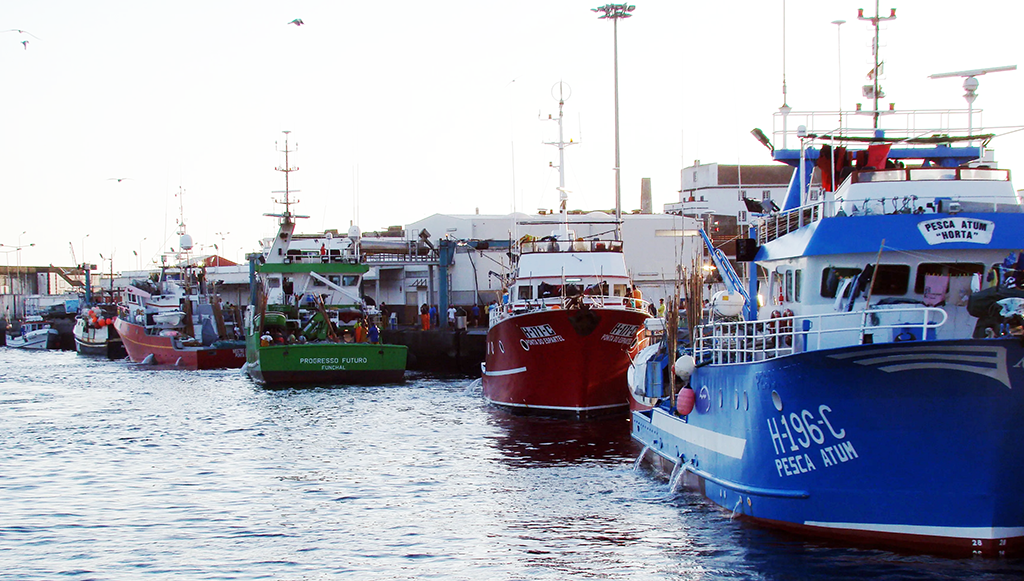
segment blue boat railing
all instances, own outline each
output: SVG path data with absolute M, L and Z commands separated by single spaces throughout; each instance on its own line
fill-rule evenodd
M 934 340 L 938 329 L 945 324 L 948 316 L 944 309 L 932 307 L 885 305 L 862 311 L 781 317 L 754 321 L 722 321 L 700 326 L 695 329 L 694 343 L 694 355 L 698 362 L 714 364 L 737 364 L 754 362 L 803 352 L 852 346 L 860 344 Z

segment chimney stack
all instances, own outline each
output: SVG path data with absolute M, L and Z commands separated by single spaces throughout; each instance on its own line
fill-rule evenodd
M 640 207 L 641 214 L 652 214 L 652 203 L 651 182 L 651 178 L 642 178 L 641 188 Z

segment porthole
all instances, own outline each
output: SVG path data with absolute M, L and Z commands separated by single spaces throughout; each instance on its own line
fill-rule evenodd
M 720 389 L 718 390 L 719 398 L 719 406 L 721 409 L 724 405 L 724 389 Z
M 503 355 L 505 352 L 505 350 L 503 346 L 503 344 L 499 339 L 498 344 L 499 350 L 500 350 Z
M 774 406 L 780 413 L 783 409 L 783 404 L 780 396 L 777 391 L 773 390 L 771 395 Z
M 520 339 L 520 343 L 523 350 L 527 351 L 531 350 L 530 349 L 529 345 L 525 339 Z
M 735 409 L 739 410 L 740 399 L 739 395 L 739 391 L 738 390 L 734 392 L 734 403 Z
M 749 410 L 749 400 L 748 395 L 746 391 L 744 391 L 743 395 L 744 411 Z

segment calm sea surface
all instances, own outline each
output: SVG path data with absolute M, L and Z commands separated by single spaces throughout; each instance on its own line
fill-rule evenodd
M 580 423 L 513 417 L 488 407 L 466 379 L 414 375 L 402 386 L 267 391 L 234 371 L 190 372 L 141 368 L 126 363 L 87 359 L 72 352 L 21 352 L 0 347 L 0 579 L 313 579 L 862 579 L 1018 580 L 1024 576 L 1024 560 L 950 559 L 821 545 L 739 523 L 692 493 L 671 493 L 665 481 L 631 468 L 640 449 L 630 441 L 626 420 Z

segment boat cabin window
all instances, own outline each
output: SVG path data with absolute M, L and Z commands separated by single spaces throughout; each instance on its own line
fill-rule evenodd
M 841 267 L 826 267 L 823 271 L 822 276 L 820 294 L 823 298 L 835 298 L 843 280 L 855 278 L 863 270 L 859 268 Z M 843 296 L 848 296 L 850 288 L 848 287 Z
M 359 275 L 342 275 L 342 286 L 356 286 L 359 282 Z
M 332 284 L 339 286 L 341 285 L 341 279 L 340 275 L 328 275 L 328 281 Z
M 318 278 L 313 278 L 312 281 L 312 285 L 315 287 L 325 287 L 326 283 Z
M 784 300 L 791 302 L 800 302 L 802 271 L 797 269 L 785 270 L 784 285 Z
M 876 275 L 871 287 L 871 293 L 874 295 L 884 295 L 893 296 L 906 294 L 909 286 L 910 267 L 906 265 L 882 264 L 876 270 Z
M 625 296 L 626 290 L 626 285 L 622 284 L 613 284 L 613 296 Z
M 517 293 L 517 300 L 533 300 L 533 287 L 528 285 L 519 285 Z
M 281 279 L 274 277 L 272 277 L 267 280 L 267 284 L 269 288 L 274 289 L 279 288 L 281 284 Z
M 538 288 L 538 298 L 547 298 L 560 296 L 562 292 L 562 285 L 552 285 L 547 283 L 541 282 Z
M 914 292 L 917 294 L 923 294 L 927 285 L 925 280 L 931 277 L 970 277 L 982 275 L 985 271 L 984 265 L 975 263 L 923 263 L 918 266 L 915 282 Z

